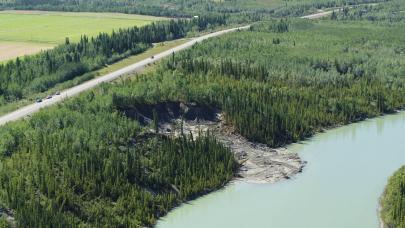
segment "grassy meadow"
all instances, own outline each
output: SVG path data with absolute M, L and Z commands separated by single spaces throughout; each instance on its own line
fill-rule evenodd
M 24 42 L 45 43 L 58 44 L 64 41 L 66 37 L 74 41 L 79 40 L 81 35 L 85 34 L 89 36 L 93 36 L 103 32 L 110 32 L 115 29 L 136 26 L 142 26 L 158 20 L 161 18 L 147 16 L 119 14 L 111 13 L 74 13 L 56 12 L 26 11 L 4 11 L 0 13 L 0 41 L 15 41 Z
M 32 54 L 39 51 L 56 45 L 64 42 L 67 36 L 72 41 L 78 41 L 82 35 L 95 36 L 101 32 L 105 32 L 109 33 L 114 30 L 135 26 L 143 26 L 158 20 L 164 20 L 164 18 L 136 15 L 131 15 L 116 13 L 83 13 L 61 12 L 33 11 L 0 11 L 0 62 L 9 59 L 28 54 Z

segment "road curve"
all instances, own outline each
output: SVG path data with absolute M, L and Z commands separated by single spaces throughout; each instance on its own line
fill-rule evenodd
M 101 76 L 91 80 L 65 90 L 61 92 L 59 96 L 54 96 L 49 99 L 45 99 L 40 103 L 36 103 L 28 105 L 17 110 L 7 114 L 0 117 L 0 126 L 5 124 L 9 122 L 17 120 L 34 113 L 45 107 L 55 104 L 64 100 L 70 97 L 77 95 L 82 92 L 92 88 L 100 84 L 105 82 L 109 82 L 122 76 L 131 73 L 136 72 L 142 69 L 147 65 L 155 62 L 165 57 L 170 56 L 173 52 L 177 52 L 183 50 L 192 46 L 198 42 L 214 37 L 239 30 L 247 29 L 251 26 L 247 26 L 239 27 L 223 30 L 198 37 L 191 40 L 185 43 L 160 53 L 155 55 L 153 59 L 149 58 L 140 61 L 116 71 L 103 76 Z
M 100 84 L 105 82 L 109 82 L 127 74 L 139 71 L 149 64 L 153 63 L 165 57 L 170 56 L 173 52 L 177 52 L 183 50 L 192 46 L 198 42 L 214 37 L 239 30 L 243 30 L 248 29 L 251 25 L 246 25 L 248 26 L 237 27 L 216 32 L 204 35 L 193 39 L 185 43 L 155 55 L 153 59 L 149 58 L 140 61 L 116 71 L 103 76 L 101 76 L 68 89 L 64 90 L 61 94 L 57 96 L 53 96 L 52 98 L 43 100 L 41 103 L 36 103 L 28 105 L 12 112 L 7 114 L 0 117 L 0 126 L 5 124 L 9 122 L 17 120 L 32 114 L 48 106 L 53 105 L 64 100 L 73 96 L 77 95 L 82 92 L 90 89 Z M 311 19 L 315 19 L 324 17 L 329 15 L 334 11 L 330 10 L 301 17 L 302 18 Z
M 317 13 L 312 14 L 300 17 L 300 18 L 307 19 L 316 19 L 328 16 L 335 12 L 337 13 L 342 11 L 344 9 L 342 8 L 336 8 L 336 9 L 325 11 L 320 11 Z M 366 4 L 361 4 L 346 6 L 346 8 L 352 8 L 358 6 L 375 6 L 379 4 L 380 3 L 364 3 Z
M 333 12 L 333 10 L 329 11 L 325 11 L 313 14 L 300 17 L 300 18 L 307 19 L 315 19 L 325 17 L 331 15 Z M 335 10 L 338 11 L 340 11 L 340 9 Z

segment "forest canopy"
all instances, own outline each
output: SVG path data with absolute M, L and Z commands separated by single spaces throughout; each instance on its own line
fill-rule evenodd
M 192 31 L 201 31 L 206 29 L 210 26 L 216 26 L 226 24 L 224 16 L 208 16 L 206 17 L 201 17 L 190 20 L 173 20 L 153 23 L 142 27 L 135 27 L 114 31 L 110 34 L 102 33 L 95 37 L 88 37 L 83 35 L 77 43 L 70 42 L 67 38 L 65 43 L 51 50 L 44 51 L 38 54 L 10 61 L 0 65 L 0 105 L 2 105 L 20 100 L 37 93 L 46 91 L 59 83 L 71 80 L 109 64 L 113 63 L 128 56 L 138 54 L 151 47 L 153 43 L 182 38 Z
M 56 227 L 77 226 L 135 227 L 152 225 L 172 208 L 180 203 L 221 187 L 234 177 L 237 165 L 230 151 L 208 133 L 202 133 L 196 138 L 184 135 L 177 137 L 162 136 L 151 130 L 151 126 L 140 123 L 124 111 L 166 102 L 197 103 L 220 110 L 228 123 L 238 133 L 252 141 L 276 147 L 307 138 L 324 129 L 394 112 L 405 107 L 405 61 L 403 49 L 405 28 L 401 22 L 386 24 L 373 21 L 352 19 L 336 15 L 346 23 L 332 20 L 311 21 L 294 19 L 272 20 L 254 24 L 249 31 L 241 31 L 204 41 L 159 63 L 153 71 L 128 79 L 102 85 L 75 98 L 35 114 L 30 118 L 8 124 L 0 129 L 0 206 L 11 210 L 17 224 L 23 227 L 43 227 L 47 225 Z M 96 38 L 74 44 L 67 41 L 55 55 L 59 65 L 55 65 L 43 54 L 35 57 L 44 61 L 43 71 L 57 67 L 53 73 L 63 72 L 65 62 L 84 72 L 98 59 L 106 60 L 138 48 L 148 48 L 153 41 L 181 37 L 192 27 L 214 23 L 222 24 L 227 15 L 193 21 L 174 21 L 154 27 L 124 30 L 112 35 L 102 34 Z M 31 85 L 34 76 L 25 81 L 31 65 L 38 62 L 29 59 L 15 61 L 3 67 L 1 73 L 10 68 L 23 85 Z M 387 212 L 387 223 L 395 222 L 402 215 L 396 210 Z M 398 191 L 393 189 L 394 201 L 388 201 L 391 208 L 398 208 Z M 390 182 L 399 183 L 394 176 Z M 94 60 L 89 53 L 96 54 Z M 9 86 L 1 91 L 9 91 Z M 46 0 L 38 3 L 48 4 Z
M 85 11 L 108 12 L 117 12 L 135 14 L 142 14 L 158 16 L 181 17 L 191 17 L 195 15 L 201 16 L 209 14 L 230 14 L 235 15 L 235 19 L 248 14 L 250 18 L 255 18 L 257 14 L 281 16 L 298 16 L 317 9 L 377 2 L 383 2 L 386 0 L 267 0 L 263 1 L 247 0 L 225 0 L 221 1 L 209 0 L 131 0 L 88 0 L 84 1 L 70 0 L 0 0 L 0 8 L 9 9 L 68 11 Z
M 401 0 L 391 0 L 382 4 L 377 4 L 357 6 L 352 8 L 345 8 L 341 13 L 337 13 L 333 20 L 363 20 L 381 23 L 385 23 L 389 26 L 389 23 L 401 22 L 405 22 L 405 3 Z
M 17 122 L 0 128 L 0 192 L 1 212 L 5 208 L 11 208 L 18 227 L 136 227 L 149 226 L 155 223 L 157 218 L 165 214 L 172 208 L 180 203 L 221 187 L 232 178 L 237 167 L 232 153 L 208 133 L 202 134 L 196 139 L 184 135 L 176 138 L 157 135 L 150 132 L 149 126 L 141 126 L 138 122 L 127 117 L 112 107 L 111 85 L 106 84 L 94 90 L 62 104 L 36 114 L 30 119 Z
M 273 146 L 279 146 L 305 138 L 324 128 L 357 121 L 387 113 L 403 108 L 405 103 L 404 76 L 404 58 L 395 50 L 401 47 L 405 31 L 402 26 L 385 27 L 362 23 L 341 24 L 327 21 L 313 22 L 302 20 L 281 20 L 272 22 L 265 22 L 254 25 L 249 32 L 239 32 L 198 44 L 191 49 L 176 55 L 158 70 L 156 74 L 146 79 L 138 78 L 140 85 L 135 84 L 127 90 L 117 91 L 117 94 L 125 93 L 114 102 L 132 103 L 140 99 L 152 103 L 166 100 L 204 103 L 219 108 L 224 112 L 227 122 L 231 123 L 244 136 L 253 141 L 261 142 Z
M 237 32 L 202 42 L 161 62 L 154 71 L 112 84 L 104 84 L 75 98 L 36 114 L 28 119 L 8 124 L 0 129 L 0 203 L 13 211 L 18 225 L 31 227 L 56 226 L 139 226 L 152 225 L 172 208 L 182 202 L 221 187 L 232 178 L 237 168 L 232 153 L 207 132 L 196 139 L 186 136 L 176 138 L 163 136 L 151 132 L 151 126 L 142 124 L 124 111 L 166 102 L 195 103 L 218 109 L 224 114 L 226 123 L 234 127 L 236 131 L 252 141 L 265 143 L 275 147 L 306 138 L 323 129 L 392 112 L 405 107 L 404 54 L 394 51 L 404 43 L 404 27 L 400 25 L 382 26 L 367 22 L 354 22 L 341 24 L 333 21 L 290 20 L 270 21 L 256 24 L 248 31 Z

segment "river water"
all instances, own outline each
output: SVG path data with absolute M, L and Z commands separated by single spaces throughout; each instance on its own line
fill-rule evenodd
M 158 228 L 215 228 L 219 227 L 242 228 L 358 228 L 378 228 L 379 224 L 377 211 L 379 198 L 382 193 L 388 177 L 405 162 L 405 111 L 395 115 L 391 115 L 341 127 L 319 134 L 307 141 L 289 146 L 289 150 L 296 152 L 308 163 L 303 172 L 291 179 L 272 184 L 254 184 L 237 181 L 233 182 L 223 189 L 182 205 L 160 220 L 157 225 Z

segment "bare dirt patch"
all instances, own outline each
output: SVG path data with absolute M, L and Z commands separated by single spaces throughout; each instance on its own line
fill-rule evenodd
M 44 44 L 23 43 L 17 42 L 1 42 L 0 40 L 0 62 L 16 58 L 21 56 L 34 54 L 39 52 L 43 50 L 49 49 L 53 47 L 52 45 Z

